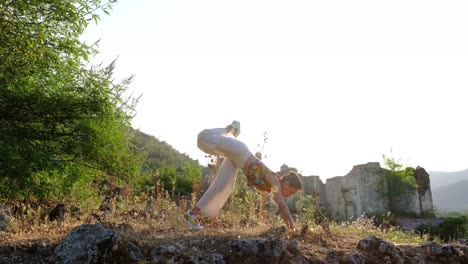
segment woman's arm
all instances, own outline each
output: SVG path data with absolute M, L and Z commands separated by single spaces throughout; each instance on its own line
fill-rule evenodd
M 280 211 L 280 213 L 283 219 L 289 228 L 294 229 L 293 220 L 288 208 L 281 193 L 281 186 L 280 182 L 277 177 L 276 174 L 267 174 L 265 178 L 266 181 L 272 186 L 272 190 L 274 197 L 274 199 Z
M 281 193 L 281 192 L 276 191 L 278 192 L 274 193 L 274 199 L 277 204 L 280 211 L 281 215 L 283 219 L 286 223 L 289 228 L 294 229 L 293 220 L 288 208 Z

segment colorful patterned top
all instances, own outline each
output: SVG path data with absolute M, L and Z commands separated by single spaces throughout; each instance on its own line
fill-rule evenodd
M 265 164 L 261 161 L 257 159 L 254 159 L 249 165 L 245 172 L 247 179 L 247 181 L 249 186 L 253 186 L 257 189 L 262 191 L 271 192 L 271 186 L 266 180 L 265 176 L 270 173 L 274 173 L 274 172 L 267 168 Z

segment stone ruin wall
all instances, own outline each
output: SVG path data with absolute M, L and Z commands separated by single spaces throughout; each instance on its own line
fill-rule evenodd
M 418 167 L 415 172 L 415 177 L 418 184 L 419 188 L 408 187 L 398 201 L 392 204 L 390 203 L 388 186 L 385 171 L 378 162 L 372 162 L 365 164 L 355 165 L 349 173 L 344 176 L 339 176 L 327 179 L 325 184 L 320 180 L 319 176 L 303 176 L 303 191 L 294 197 L 286 199 L 286 201 L 290 209 L 294 208 L 296 202 L 304 195 L 312 195 L 318 199 L 319 206 L 323 208 L 331 215 L 339 219 L 355 219 L 363 214 L 372 215 L 383 214 L 389 212 L 403 212 L 409 215 L 417 216 L 421 216 L 426 213 L 431 213 L 433 209 L 432 196 L 430 188 L 429 174 L 422 168 Z M 290 169 L 284 164 L 279 174 L 286 175 Z
M 389 212 L 403 212 L 409 215 L 420 216 L 433 211 L 433 206 L 429 175 L 423 168 L 418 167 L 415 172 L 415 177 L 418 184 L 419 188 L 407 188 L 404 195 L 399 199 L 393 199 L 393 204 L 390 203 L 388 185 L 386 180 L 385 171 L 378 162 L 370 162 L 366 164 L 355 165 L 349 173 L 344 176 L 339 176 L 327 179 L 325 183 L 321 180 L 319 176 L 301 176 L 303 184 L 303 190 L 291 197 L 285 199 L 286 203 L 291 211 L 297 211 L 297 203 L 306 195 L 311 195 L 315 197 L 319 206 L 338 219 L 354 219 L 364 214 L 369 215 L 383 214 Z M 208 169 L 207 167 L 203 173 L 202 193 L 208 187 L 211 182 L 216 176 L 218 166 L 211 164 Z M 283 165 L 278 173 L 281 175 L 286 175 L 291 171 L 297 171 L 297 169 Z M 217 160 L 218 164 L 223 160 Z
M 330 214 L 340 219 L 345 219 L 356 218 L 364 213 L 372 215 L 384 213 L 389 211 L 389 205 L 388 196 L 386 195 L 387 189 L 385 178 L 383 170 L 378 163 L 370 163 L 363 165 L 356 165 L 347 175 L 332 178 L 326 180 L 325 189 L 325 207 Z

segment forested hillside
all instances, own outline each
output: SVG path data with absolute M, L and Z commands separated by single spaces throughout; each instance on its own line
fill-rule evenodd
M 134 185 L 142 191 L 146 188 L 151 188 L 159 180 L 164 184 L 165 188 L 176 193 L 187 194 L 191 192 L 193 187 L 197 185 L 201 182 L 201 167 L 198 161 L 192 159 L 187 155 L 181 153 L 175 149 L 168 143 L 161 141 L 154 137 L 138 130 L 134 130 L 133 135 L 130 141 L 134 146 L 135 155 L 141 158 L 140 174 L 137 179 Z
M 162 141 L 151 135 L 145 133 L 139 130 L 134 130 L 134 135 L 131 141 L 140 152 L 146 153 L 145 169 L 147 169 L 159 167 L 163 165 L 168 165 L 172 166 L 181 167 L 186 163 L 192 164 L 193 165 L 198 164 L 198 161 L 191 158 L 186 154 L 182 154 L 177 150 L 172 147 L 168 142 Z

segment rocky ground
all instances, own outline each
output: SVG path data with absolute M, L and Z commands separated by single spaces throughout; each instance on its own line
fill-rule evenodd
M 6 206 L 0 212 L 0 243 L 0 263 L 220 263 L 341 263 L 352 264 L 375 263 L 468 263 L 468 241 L 462 240 L 445 244 L 434 242 L 427 242 L 422 238 L 391 227 L 375 226 L 372 219 L 363 218 L 351 223 L 332 224 L 325 220 L 318 224 L 313 224 L 308 221 L 296 222 L 297 230 L 289 231 L 282 226 L 283 222 L 275 213 L 258 216 L 255 212 L 228 210 L 224 211 L 217 217 L 204 220 L 205 230 L 196 232 L 189 230 L 180 217 L 183 210 L 168 200 L 160 200 L 156 210 L 149 210 L 141 208 L 123 209 L 110 211 L 94 210 L 78 215 L 67 214 L 54 217 L 43 218 L 40 210 L 28 211 L 15 217 Z M 407 243 L 395 243 L 394 241 L 404 241 Z
M 183 228 L 161 226 L 159 227 L 135 228 L 131 225 L 123 223 L 90 223 L 77 226 L 64 235 L 33 234 L 19 238 L 15 234 L 0 233 L 0 263 L 429 263 L 468 263 L 468 242 L 462 241 L 446 244 L 438 244 L 432 241 L 420 244 L 395 244 L 374 236 L 358 237 L 333 234 L 325 228 L 311 228 L 307 226 L 296 232 L 288 232 L 282 227 L 270 228 L 263 226 L 252 228 L 236 228 L 209 226 L 203 232 L 193 232 Z

